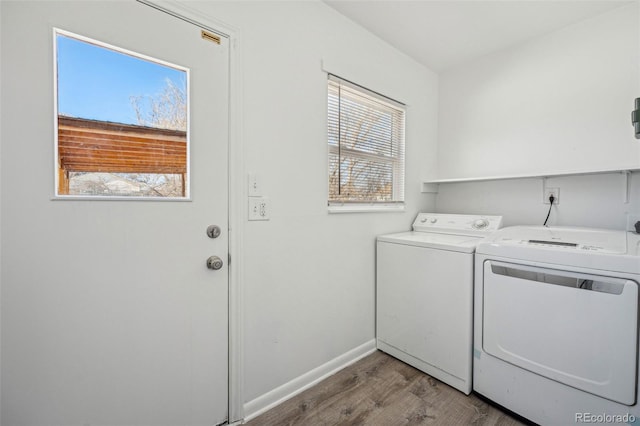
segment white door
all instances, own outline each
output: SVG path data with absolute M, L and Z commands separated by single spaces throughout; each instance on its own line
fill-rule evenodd
M 201 37 L 201 28 L 137 2 L 28 2 L 1 2 L 2 82 L 1 162 L 2 386 L 2 424 L 214 425 L 227 420 L 228 392 L 228 163 L 228 40 L 222 37 L 220 45 Z M 54 129 L 54 27 L 189 69 L 190 141 L 190 199 L 176 201 L 55 199 Z M 220 270 L 208 270 L 205 260 L 215 254 L 225 262 Z M 223 230 L 217 239 L 207 237 L 207 226 L 216 224 Z

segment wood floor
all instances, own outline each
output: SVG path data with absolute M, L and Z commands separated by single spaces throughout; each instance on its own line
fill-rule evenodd
M 350 425 L 392 426 L 397 425 L 498 425 L 502 426 L 521 425 L 519 421 L 473 395 L 468 396 L 382 352 L 377 351 L 321 382 L 315 386 L 245 424 L 250 426 L 301 425 L 309 426 Z

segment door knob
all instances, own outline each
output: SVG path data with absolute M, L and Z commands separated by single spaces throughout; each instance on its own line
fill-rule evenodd
M 206 265 L 207 263 L 207 268 L 213 270 L 218 270 L 222 268 L 223 264 L 223 263 L 222 259 L 217 256 L 210 256 L 207 260 Z

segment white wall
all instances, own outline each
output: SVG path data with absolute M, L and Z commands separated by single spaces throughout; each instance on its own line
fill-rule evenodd
M 630 169 L 640 167 L 640 143 L 634 138 L 630 118 L 633 100 L 639 93 L 638 3 L 634 3 L 511 48 L 488 55 L 440 74 L 439 136 L 438 141 L 438 178 L 484 177 L 611 169 Z M 547 178 L 546 186 L 560 188 L 560 205 L 553 207 L 548 224 L 626 229 L 627 213 L 640 214 L 640 177 L 638 172 L 631 174 L 628 203 L 624 203 L 624 174 L 615 173 Z M 475 182 L 440 184 L 436 202 L 436 211 L 456 213 L 503 214 L 505 226 L 519 224 L 543 224 L 549 205 L 542 203 L 543 178 Z
M 585 171 L 640 167 L 640 146 L 634 138 L 630 118 L 633 101 L 639 92 L 638 3 L 634 3 L 517 46 L 488 55 L 440 74 L 439 145 L 437 179 L 533 174 L 567 171 Z
M 409 228 L 417 210 L 433 210 L 433 197 L 420 194 L 419 182 L 435 168 L 437 97 L 436 75 L 349 21 L 321 2 L 258 2 L 206 2 L 189 4 L 210 16 L 240 28 L 243 69 L 243 130 L 245 170 L 261 176 L 264 195 L 270 198 L 272 210 L 270 222 L 246 222 L 243 264 L 245 401 L 250 402 L 374 338 L 375 235 Z M 407 104 L 406 159 L 406 212 L 400 213 L 327 214 L 326 74 L 321 68 L 322 63 L 335 73 Z
M 640 215 L 640 172 L 631 173 L 628 191 L 629 201 L 624 203 L 625 175 L 620 173 L 548 178 L 546 182 L 547 187 L 560 188 L 560 204 L 553 207 L 548 224 L 563 226 L 583 226 L 614 229 L 627 229 L 627 214 Z M 495 181 L 440 184 L 436 202 L 438 212 L 447 213 L 492 214 L 504 215 L 504 226 L 525 224 L 530 225 L 543 225 L 550 205 L 542 203 L 543 193 L 543 178 L 526 179 L 502 180 Z

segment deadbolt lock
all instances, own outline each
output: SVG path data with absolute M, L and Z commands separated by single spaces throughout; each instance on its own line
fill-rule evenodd
M 210 225 L 209 227 L 208 225 L 206 232 L 209 238 L 215 238 L 219 237 L 221 233 L 221 229 L 219 226 L 215 225 Z

